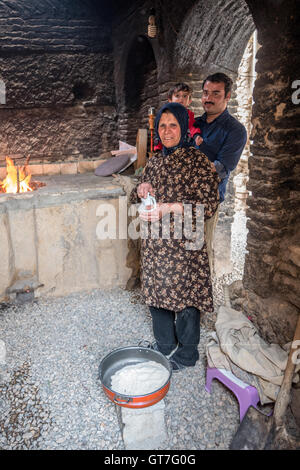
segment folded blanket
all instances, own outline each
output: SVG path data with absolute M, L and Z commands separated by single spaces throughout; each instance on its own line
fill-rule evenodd
M 206 353 L 209 367 L 222 368 L 230 371 L 236 376 L 245 382 L 256 387 L 260 397 L 261 405 L 275 401 L 283 379 L 288 357 L 288 353 L 291 343 L 287 344 L 282 348 L 276 344 L 268 344 L 260 337 L 256 328 L 253 324 L 243 313 L 226 306 L 221 306 L 219 310 L 216 325 L 216 332 L 212 333 L 209 341 L 206 347 Z M 300 364 L 297 364 L 295 371 L 294 382 L 299 382 L 299 376 Z

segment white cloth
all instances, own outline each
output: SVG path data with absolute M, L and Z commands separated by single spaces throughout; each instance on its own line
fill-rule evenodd
M 284 346 L 284 349 L 276 344 L 268 344 L 260 337 L 256 328 L 253 324 L 243 313 L 222 305 L 219 310 L 216 325 L 216 332 L 212 333 L 209 341 L 206 347 L 206 353 L 209 367 L 223 368 L 230 371 L 239 378 L 245 382 L 256 387 L 260 397 L 261 405 L 275 401 L 283 379 L 288 357 L 288 351 L 290 344 Z M 296 366 L 294 382 L 299 382 L 298 372 L 300 369 L 300 364 Z

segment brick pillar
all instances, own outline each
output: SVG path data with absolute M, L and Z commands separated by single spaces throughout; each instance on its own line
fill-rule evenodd
M 296 66 L 296 3 L 289 2 L 280 8 L 266 1 L 264 6 L 265 12 L 253 7 L 253 15 L 258 27 L 258 42 L 263 46 L 258 50 L 256 67 L 257 79 L 255 84 L 252 122 L 253 126 L 251 151 L 253 155 L 249 159 L 249 182 L 246 188 L 252 192 L 252 196 L 248 198 L 247 223 L 248 230 L 247 251 L 243 283 L 247 291 L 247 300 L 245 307 L 260 328 L 261 332 L 268 340 L 283 342 L 291 340 L 300 306 L 300 268 L 299 221 L 299 170 L 297 173 L 297 137 L 296 106 L 292 101 L 292 82 L 298 78 Z

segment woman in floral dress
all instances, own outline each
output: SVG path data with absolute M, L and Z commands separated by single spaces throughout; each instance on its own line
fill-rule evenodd
M 139 198 L 146 198 L 148 193 L 156 198 L 157 206 L 153 211 L 140 213 L 142 230 L 141 265 L 142 290 L 153 320 L 153 331 L 156 342 L 153 347 L 169 357 L 174 371 L 190 366 L 194 366 L 199 357 L 198 348 L 200 337 L 200 314 L 213 312 L 212 286 L 206 245 L 199 233 L 203 234 L 204 220 L 213 216 L 219 204 L 218 185 L 220 180 L 212 164 L 205 155 L 189 144 L 187 139 L 188 127 L 188 114 L 185 108 L 177 103 L 168 103 L 161 108 L 156 117 L 155 126 L 163 146 L 162 152 L 155 154 L 148 162 L 143 171 L 141 182 L 131 193 L 131 202 L 137 202 Z M 204 217 L 195 217 L 201 213 L 202 206 Z

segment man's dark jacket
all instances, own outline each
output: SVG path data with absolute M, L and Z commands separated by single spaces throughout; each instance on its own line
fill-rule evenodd
M 226 107 L 224 112 L 210 123 L 206 123 L 206 113 L 196 119 L 194 126 L 201 128 L 201 135 L 203 139 L 203 143 L 198 147 L 214 164 L 219 175 L 222 180 L 219 186 L 220 202 L 225 198 L 226 187 L 231 171 L 235 170 L 247 140 L 247 132 L 244 126 L 237 119 L 230 115 Z

